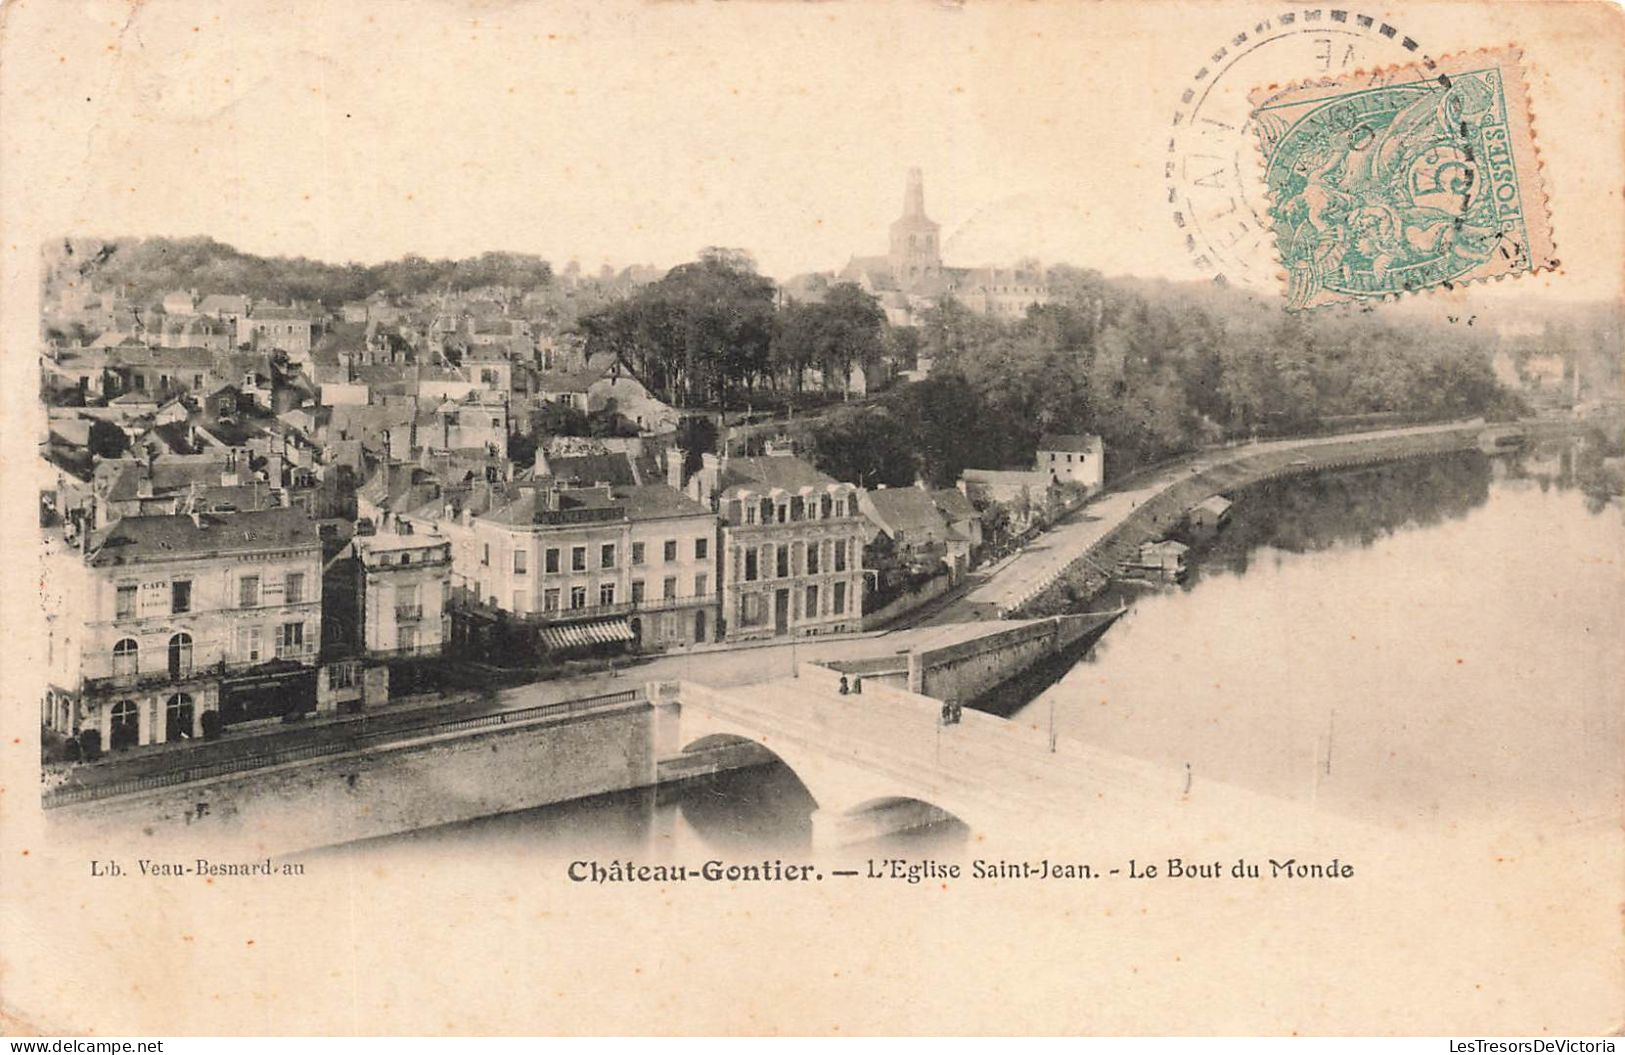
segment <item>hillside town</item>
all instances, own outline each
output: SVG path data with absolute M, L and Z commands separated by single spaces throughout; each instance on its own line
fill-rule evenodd
M 184 288 L 144 297 L 102 279 L 97 262 L 65 242 L 47 273 L 41 377 L 49 434 L 40 449 L 55 485 L 42 492 L 50 674 L 40 716 L 52 749 L 71 761 L 142 746 L 205 739 L 310 715 L 367 711 L 439 683 L 433 669 L 454 664 L 541 672 L 567 662 L 579 670 L 665 651 L 857 632 L 893 621 L 960 582 L 985 556 L 984 521 L 1018 538 L 1103 485 L 1106 452 L 1099 435 L 1047 435 L 1026 467 L 967 468 L 953 487 L 833 478 L 810 461 L 784 420 L 864 398 L 921 368 L 878 340 L 833 370 L 831 358 L 799 364 L 785 387 L 804 398 L 761 412 L 728 409 L 672 382 L 642 378 L 636 357 L 596 348 L 571 299 L 610 304 L 663 277 L 653 269 L 617 276 L 618 291 L 572 267 L 539 290 L 492 284 L 404 293 L 382 290 L 338 303 L 267 299 L 236 288 Z M 890 257 L 848 264 L 844 290 L 880 329 L 902 324 L 926 299 L 962 290 L 980 312 L 1000 313 L 1037 287 L 991 286 L 992 276 L 943 270 L 917 171 L 910 173 Z

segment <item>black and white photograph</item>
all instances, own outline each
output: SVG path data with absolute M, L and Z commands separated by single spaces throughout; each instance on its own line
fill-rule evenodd
M 1468 0 L 1347 9 L 1245 2 L 609 3 L 25 0 L 0 10 L 6 649 L 0 828 L 0 1032 L 9 1036 L 1016 1035 L 1605 1037 L 1621 1026 L 1625 855 L 1625 119 L 1625 17 L 1614 3 Z

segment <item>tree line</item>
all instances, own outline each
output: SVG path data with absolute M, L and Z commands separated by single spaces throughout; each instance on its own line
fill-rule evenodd
M 532 254 L 489 252 L 463 259 L 428 259 L 415 255 L 377 264 L 334 264 L 302 257 L 266 257 L 244 252 L 208 237 L 178 238 L 157 237 L 108 240 L 70 239 L 47 246 L 47 284 L 76 273 L 100 289 L 121 289 L 137 308 L 156 305 L 167 292 L 178 290 L 245 295 L 274 302 L 318 302 L 331 307 L 382 292 L 400 296 L 501 287 L 524 293 L 551 287 L 554 277 L 549 262 Z

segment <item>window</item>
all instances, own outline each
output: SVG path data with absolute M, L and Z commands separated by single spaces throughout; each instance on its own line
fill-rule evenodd
M 820 558 L 822 546 L 822 542 L 812 542 L 807 545 L 806 556 L 806 570 L 808 574 L 818 574 L 820 570 Z
M 193 730 L 194 708 L 192 698 L 186 694 L 175 694 L 168 699 L 166 706 L 166 741 L 174 741 L 190 738 Z
M 586 586 L 573 586 L 570 592 L 570 607 L 572 610 L 584 608 L 586 605 Z
M 675 599 L 677 592 L 677 578 L 674 576 L 670 576 L 663 579 L 662 598 L 668 600 Z
M 239 627 L 236 631 L 236 653 L 240 661 L 257 662 L 262 658 L 262 639 L 261 628 L 257 626 L 250 627 Z
M 136 618 L 137 598 L 137 586 L 133 585 L 118 585 L 116 592 L 116 605 L 115 616 L 119 621 Z
M 291 622 L 282 624 L 279 628 L 277 643 L 277 658 L 301 656 L 304 650 L 304 622 Z
M 758 575 L 758 554 L 755 548 L 745 551 L 744 579 L 747 581 L 753 581 L 757 579 Z
M 694 592 L 696 597 L 704 597 L 708 591 L 708 576 L 705 574 L 696 574 L 694 582 Z
M 610 569 L 615 567 L 615 552 L 616 548 L 614 544 L 605 544 L 601 546 L 600 568 L 605 569 Z
M 577 546 L 572 548 L 572 571 L 585 571 L 587 568 L 587 548 L 584 546 Z
M 820 497 L 820 519 L 829 519 L 832 514 L 832 499 L 827 493 Z
M 487 542 L 482 544 L 482 555 L 480 563 L 485 566 L 490 566 L 490 544 Z
M 352 688 L 355 684 L 356 667 L 353 663 L 343 662 L 330 665 L 327 670 L 327 677 L 329 690 Z
M 634 565 L 641 565 L 645 563 L 645 544 L 642 542 L 633 542 L 631 545 L 631 563 Z
M 789 546 L 785 545 L 778 545 L 776 553 L 776 575 L 781 578 L 790 576 Z
M 615 596 L 616 588 L 614 583 L 601 583 L 599 590 L 599 604 L 602 606 L 612 606 L 615 602 Z
M 663 546 L 663 560 L 668 563 L 676 561 L 678 558 L 677 540 L 666 540 Z
M 193 642 L 191 636 L 185 632 L 179 632 L 171 637 L 168 644 L 168 669 L 171 678 L 181 678 L 189 676 L 192 670 Z
M 258 576 L 244 576 L 239 581 L 239 606 L 243 608 L 253 608 L 259 603 L 259 593 L 260 581 Z
M 786 522 L 787 518 L 787 507 L 783 503 L 776 506 L 776 521 L 781 524 Z
M 560 590 L 556 588 L 551 588 L 544 591 L 543 600 L 543 610 L 546 612 L 553 612 L 559 610 L 560 598 Z
M 645 594 L 645 582 L 642 580 L 634 580 L 631 584 L 631 603 L 636 604 L 640 603 L 644 600 Z
M 750 594 L 742 598 L 741 623 L 748 626 L 759 625 L 763 620 L 764 606 L 762 596 L 758 594 Z
M 136 674 L 138 668 L 138 657 L 139 647 L 137 642 L 131 638 L 125 638 L 118 641 L 113 648 L 113 672 L 115 676 Z
M 819 589 L 817 585 L 808 585 L 805 592 L 805 604 L 803 615 L 810 618 L 819 616 Z
M 513 553 L 513 573 L 516 575 L 522 575 L 527 574 L 527 552 L 522 549 L 516 549 Z
M 837 540 L 834 545 L 834 571 L 838 572 L 842 572 L 846 570 L 847 560 L 847 544 L 846 540 Z
M 114 705 L 111 713 L 110 748 L 119 750 L 136 745 L 139 739 L 139 713 L 137 704 L 133 701 L 123 700 Z
M 746 506 L 744 510 L 744 523 L 747 525 L 755 525 L 757 522 L 757 510 L 756 505 L 752 504 Z
M 515 590 L 512 594 L 512 610 L 516 613 L 523 613 L 525 610 L 525 592 L 521 590 Z
M 544 564 L 544 571 L 549 574 L 556 573 L 560 570 L 560 550 L 557 548 L 549 548 L 545 551 Z
M 181 614 L 191 611 L 191 588 L 192 584 L 190 580 L 177 580 L 171 583 L 171 609 L 173 614 Z
M 415 652 L 418 646 L 417 627 L 413 626 L 405 626 L 398 629 L 398 649 L 403 652 Z
M 303 573 L 291 572 L 286 575 L 285 583 L 284 604 L 295 604 L 303 602 L 304 598 L 303 593 L 304 577 Z M 405 556 L 403 553 L 403 564 Z
M 859 500 L 856 494 L 848 496 L 848 503 L 847 515 L 854 517 L 859 516 Z
M 694 555 L 696 560 L 703 560 L 708 558 L 709 546 L 708 548 L 709 539 L 703 537 L 694 539 Z
M 832 614 L 839 615 L 844 614 L 846 609 L 846 583 L 836 581 L 833 585 L 832 604 Z

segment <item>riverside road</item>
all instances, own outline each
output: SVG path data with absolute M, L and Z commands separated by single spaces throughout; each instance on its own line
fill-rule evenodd
M 1482 420 L 1253 443 L 1204 450 L 1121 488 L 1108 490 L 1088 502 L 1014 556 L 973 577 L 970 589 L 961 591 L 955 600 L 930 614 L 921 624 L 937 626 L 989 618 L 1019 608 L 1124 524 L 1133 513 L 1195 476 L 1261 459 L 1289 466 L 1294 456 L 1305 456 L 1313 464 L 1317 453 L 1359 445 L 1380 448 L 1408 438 L 1460 436 L 1473 439 L 1485 426 Z

